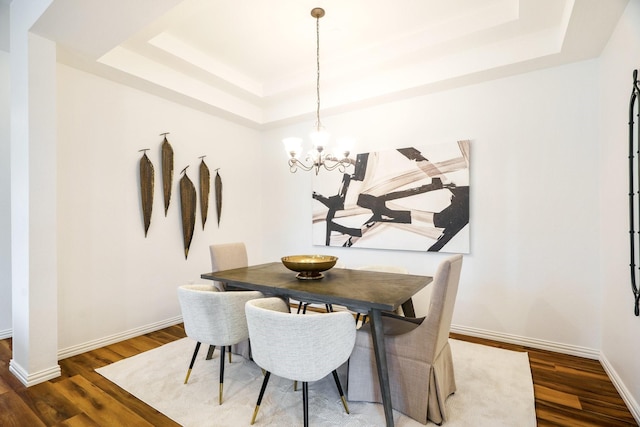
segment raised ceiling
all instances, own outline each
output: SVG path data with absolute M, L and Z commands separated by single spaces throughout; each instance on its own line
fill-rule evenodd
M 310 14 L 312 7 L 323 7 L 327 13 L 320 21 L 321 90 L 323 115 L 552 66 L 598 57 L 629 0 L 313 0 L 87 0 L 55 0 L 32 30 L 57 42 L 60 61 L 209 112 L 258 128 L 267 128 L 311 116 L 315 110 L 316 36 L 315 20 Z

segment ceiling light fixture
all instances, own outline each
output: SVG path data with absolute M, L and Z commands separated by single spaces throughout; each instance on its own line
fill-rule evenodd
M 347 139 L 341 139 L 337 141 L 338 147 L 337 151 L 343 158 L 337 157 L 327 150 L 329 139 L 329 135 L 320 120 L 320 58 L 319 35 L 319 19 L 325 15 L 324 9 L 320 8 L 315 8 L 311 10 L 311 16 L 316 19 L 316 62 L 317 68 L 316 91 L 317 98 L 316 111 L 316 121 L 310 135 L 310 138 L 313 145 L 313 149 L 309 151 L 304 160 L 299 160 L 302 150 L 302 138 L 294 137 L 282 139 L 289 157 L 288 163 L 290 168 L 290 172 L 295 173 L 298 168 L 307 171 L 314 169 L 317 176 L 321 167 L 329 171 L 337 169 L 344 173 L 347 167 L 355 162 L 348 157 L 351 151 L 352 142 Z

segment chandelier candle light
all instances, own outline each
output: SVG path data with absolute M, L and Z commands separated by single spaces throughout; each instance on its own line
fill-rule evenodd
M 302 152 L 302 138 L 292 137 L 283 139 L 283 143 L 286 151 L 289 156 L 288 164 L 290 168 L 290 172 L 295 173 L 299 167 L 305 171 L 315 170 L 317 176 L 321 166 L 329 171 L 337 169 L 343 173 L 349 165 L 354 164 L 354 161 L 348 157 L 351 151 L 352 141 L 347 139 L 339 139 L 337 142 L 338 147 L 337 152 L 343 157 L 339 158 L 325 149 L 328 147 L 329 135 L 320 120 L 320 76 L 319 19 L 325 15 L 324 9 L 320 8 L 315 8 L 311 10 L 311 16 L 316 19 L 316 43 L 317 47 L 316 60 L 317 68 L 316 91 L 317 98 L 316 113 L 316 122 L 310 134 L 310 138 L 313 145 L 313 149 L 309 151 L 304 160 L 300 160 L 300 156 Z

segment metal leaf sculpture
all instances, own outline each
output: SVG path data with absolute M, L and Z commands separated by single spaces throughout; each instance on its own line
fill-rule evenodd
M 216 206 L 218 228 L 220 223 L 221 218 L 222 204 L 222 181 L 219 173 L 219 169 L 216 169 L 215 186 Z
M 200 175 L 200 203 L 201 213 L 202 227 L 204 231 L 204 229 L 208 214 L 209 197 L 210 189 L 210 172 L 208 167 L 205 163 L 203 158 L 207 156 L 200 156 L 201 161 L 199 173 Z
M 180 181 L 180 189 L 182 221 L 185 256 L 185 259 L 187 259 L 190 246 L 194 231 L 196 212 L 196 190 L 194 184 L 188 177 L 186 173 L 187 166 L 182 170 L 181 174 L 184 174 Z
M 165 217 L 167 213 L 170 202 L 172 186 L 173 168 L 173 159 L 174 155 L 173 150 L 166 137 L 167 133 L 159 134 L 164 137 L 164 139 L 161 147 L 162 169 L 163 189 L 164 197 Z
M 144 222 L 145 239 L 147 234 L 150 224 L 152 212 L 154 189 L 154 166 L 146 154 L 149 149 L 138 150 L 143 152 L 143 155 L 140 160 L 139 165 L 141 200 Z

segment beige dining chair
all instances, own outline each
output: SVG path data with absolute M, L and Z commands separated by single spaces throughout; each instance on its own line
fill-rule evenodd
M 248 267 L 248 258 L 245 244 L 242 242 L 234 242 L 232 243 L 216 244 L 210 245 L 210 252 L 212 271 L 213 272 L 244 267 Z M 217 287 L 221 290 L 240 290 L 231 288 L 226 284 L 221 282 L 214 282 L 216 287 Z
M 347 361 L 354 345 L 356 328 L 353 316 L 346 311 L 303 315 L 289 313 L 289 306 L 278 297 L 249 301 L 245 306 L 248 328 L 253 350 L 254 361 L 266 372 L 251 422 L 254 424 L 271 374 L 302 383 L 303 407 L 303 423 L 305 427 L 309 425 L 308 408 L 309 396 L 308 382 L 317 381 L 332 373 L 345 410 L 349 413 L 347 403 L 336 370 Z M 275 419 L 272 423 L 278 424 Z
M 183 317 L 185 332 L 188 337 L 195 340 L 196 344 L 184 382 L 187 384 L 202 342 L 213 348 L 217 345 L 220 349 L 219 390 L 219 404 L 222 404 L 223 394 L 225 351 L 228 346 L 247 340 L 249 336 L 244 309 L 245 302 L 264 296 L 261 292 L 253 291 L 236 292 L 234 291 L 220 292 L 215 286 L 206 284 L 184 285 L 178 288 L 178 297 Z
M 445 402 L 448 396 L 456 391 L 453 361 L 449 341 L 450 326 L 458 287 L 462 264 L 462 255 L 455 255 L 442 261 L 435 274 L 430 304 L 426 317 L 420 319 L 401 317 L 386 313 L 382 318 L 385 337 L 385 347 L 390 383 L 392 404 L 393 408 L 424 424 L 429 420 L 439 425 L 446 420 Z M 353 401 L 382 402 L 371 335 L 370 323 L 358 329 L 355 346 L 349 361 L 348 386 L 348 400 Z
M 212 273 L 223 270 L 239 268 L 248 266 L 248 257 L 245 244 L 242 242 L 231 242 L 233 243 L 214 244 L 209 246 L 211 259 Z M 232 346 L 229 352 L 230 361 L 232 353 L 240 355 L 247 359 L 251 359 L 251 349 L 248 339 Z M 229 290 L 240 291 L 244 291 L 244 289 L 238 288 L 218 281 L 214 281 L 214 285 L 221 291 Z M 211 358 L 214 350 L 213 346 L 208 348 L 207 359 Z

